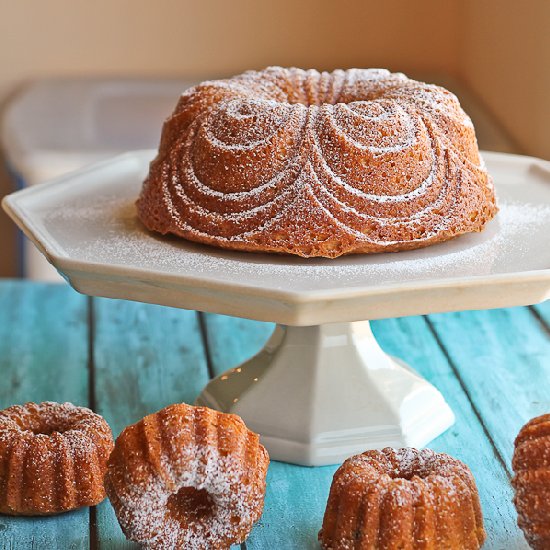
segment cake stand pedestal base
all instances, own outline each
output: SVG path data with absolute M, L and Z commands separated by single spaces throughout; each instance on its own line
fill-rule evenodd
M 335 323 L 305 327 L 278 326 L 268 343 L 256 356 L 212 380 L 198 397 L 197 404 L 236 414 L 242 417 L 250 429 L 258 432 L 272 459 L 304 465 L 315 466 L 339 463 L 349 456 L 372 448 L 413 446 L 422 447 L 454 424 L 454 415 L 438 390 L 399 360 L 391 357 L 382 350 L 374 338 L 368 321 L 348 323 Z

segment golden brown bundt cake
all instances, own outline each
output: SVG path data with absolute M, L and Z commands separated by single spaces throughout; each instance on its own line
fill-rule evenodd
M 537 550 L 550 550 L 550 414 L 545 414 L 529 421 L 520 431 L 515 441 L 515 449 L 512 464 L 515 475 L 512 481 L 515 492 L 514 502 L 518 513 L 518 523 L 531 547 Z
M 334 550 L 476 550 L 482 547 L 485 537 L 479 499 L 474 479 L 466 465 L 448 455 L 436 453 L 430 450 L 402 449 L 385 448 L 366 452 L 348 459 L 335 473 L 319 538 L 322 548 Z
M 113 447 L 113 438 L 110 428 L 102 417 L 85 408 L 66 403 L 43 402 L 39 404 L 29 403 L 22 406 L 16 405 L 0 411 L 0 513 L 14 515 L 43 515 L 59 513 L 85 506 L 90 506 L 100 503 L 105 497 L 103 479 L 108 458 Z
M 249 71 L 229 79 L 205 82 L 183 93 L 172 116 L 164 124 L 160 146 L 137 203 L 139 217 L 148 229 L 224 248 L 314 256 L 336 257 L 343 254 L 394 251 L 423 247 L 467 232 L 480 231 L 497 212 L 492 181 L 480 158 L 473 125 L 454 95 L 443 88 L 408 79 L 405 75 L 380 69 L 337 70 L 331 73 L 272 67 L 260 72 Z
M 243 541 L 262 514 L 267 470 L 269 462 L 267 451 L 259 442 L 259 436 L 248 429 L 240 417 L 204 408 L 175 403 L 126 428 L 117 439 L 110 460 L 105 480 L 106 490 L 126 537 L 151 549 L 221 550 Z

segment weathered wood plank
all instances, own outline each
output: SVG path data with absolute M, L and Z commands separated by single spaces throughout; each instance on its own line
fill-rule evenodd
M 510 308 L 493 310 L 432 315 L 428 318 L 450 358 L 456 366 L 456 370 L 497 447 L 509 470 L 514 440 L 521 426 L 530 418 L 550 411 L 550 339 L 540 323 L 528 308 Z
M 65 285 L 47 285 L 23 282 L 2 281 L 0 285 L 0 311 L 2 315 L 0 326 L 0 409 L 18 403 L 49 400 L 62 402 L 69 401 L 79 405 L 88 406 L 88 377 L 87 300 Z M 89 509 L 85 509 L 47 518 L 20 518 L 0 516 L 0 549 L 81 549 L 89 546 Z
M 135 422 L 147 414 L 154 412 L 171 403 L 182 402 L 192 403 L 208 379 L 204 349 L 195 312 L 118 300 L 94 299 L 94 335 L 95 397 L 97 410 L 107 419 L 116 435 L 127 425 Z M 105 502 L 97 508 L 97 534 L 100 548 L 116 549 L 136 547 L 126 541 L 109 503 Z
M 485 515 L 488 534 L 487 548 L 497 549 L 506 548 L 522 549 L 528 548 L 515 524 L 515 515 L 511 501 L 511 491 L 506 473 L 446 358 L 423 318 L 411 318 L 373 322 L 374 333 L 388 352 L 402 357 L 440 389 L 457 415 L 457 422 L 453 428 L 432 443 L 432 448 L 452 454 L 468 463 L 477 479 Z M 307 468 L 273 462 L 268 473 L 268 485 L 264 515 L 246 543 L 248 550 L 271 548 L 300 549 L 317 548 L 317 533 L 320 527 L 331 480 L 335 467 Z M 220 371 L 232 366 L 257 352 L 263 340 L 255 341 L 239 333 L 237 320 L 229 318 L 217 319 L 215 327 L 209 315 L 209 352 Z M 262 331 L 262 326 L 255 330 Z

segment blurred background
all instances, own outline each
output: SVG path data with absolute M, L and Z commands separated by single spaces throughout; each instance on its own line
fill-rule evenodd
M 0 94 L 2 157 L 0 179 L 0 196 L 126 149 L 156 146 L 163 118 L 168 116 L 182 89 L 200 80 L 235 74 L 247 69 L 276 65 L 328 70 L 353 67 L 382 67 L 445 86 L 456 93 L 475 124 L 481 148 L 550 158 L 550 1 L 544 0 L 513 1 L 509 0 L 398 0 L 383 2 L 352 0 L 280 0 L 273 2 L 254 0 L 209 0 L 192 2 L 185 0 L 97 0 L 88 3 L 81 0 L 21 0 L 3 3 L 0 24 Z M 42 266 L 32 267 L 33 259 L 26 257 L 12 223 L 0 212 L 0 276 L 30 275 L 39 278 L 51 278 Z

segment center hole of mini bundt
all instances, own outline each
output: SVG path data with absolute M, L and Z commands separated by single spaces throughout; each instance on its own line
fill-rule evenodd
M 243 116 L 243 117 L 250 116 L 254 114 L 252 107 L 248 104 L 243 102 L 240 102 L 237 109 L 237 114 Z
M 193 487 L 182 487 L 177 493 L 173 494 L 168 498 L 167 507 L 170 513 L 180 524 L 184 525 L 201 520 L 214 515 L 214 504 L 212 499 L 208 492 L 204 489 L 197 489 Z
M 32 432 L 36 435 L 45 435 L 49 436 L 56 432 L 62 433 L 62 430 L 59 430 L 55 428 L 43 427 L 45 428 L 33 429 Z
M 36 435 L 43 435 L 50 436 L 56 432 L 61 434 L 71 429 L 70 426 L 66 426 L 60 425 L 55 426 L 44 424 L 36 426 L 29 429 Z
M 393 477 L 397 479 L 410 480 L 414 477 L 415 473 L 411 472 L 399 472 Z
M 401 479 L 409 481 L 415 477 L 423 478 L 427 477 L 428 473 L 421 470 L 408 469 L 399 470 L 396 471 L 390 476 L 394 479 Z

